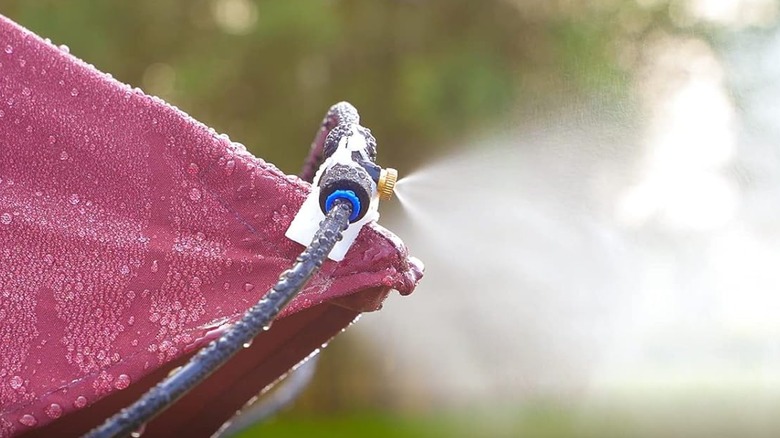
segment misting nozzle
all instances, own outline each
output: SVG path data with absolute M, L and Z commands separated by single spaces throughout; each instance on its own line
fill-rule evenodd
M 351 207 L 350 224 L 343 234 L 343 240 L 336 244 L 329 257 L 337 261 L 341 261 L 363 227 L 379 218 L 378 205 L 381 200 L 387 200 L 392 198 L 398 175 L 395 169 L 383 169 L 376 164 L 377 150 L 377 143 L 369 129 L 359 125 L 359 118 L 355 108 L 345 102 L 332 107 L 312 147 L 314 151 L 320 150 L 323 161 L 312 179 L 312 191 L 297 213 L 285 235 L 300 244 L 307 245 L 317 231 L 317 226 L 336 204 L 346 204 Z M 323 141 L 322 137 L 323 129 L 329 130 Z M 308 162 L 307 166 L 315 164 L 316 160 Z
M 390 168 L 386 168 L 381 171 L 377 187 L 379 195 L 379 199 L 384 201 L 389 200 L 393 197 L 394 189 L 397 181 L 398 173 L 396 169 Z

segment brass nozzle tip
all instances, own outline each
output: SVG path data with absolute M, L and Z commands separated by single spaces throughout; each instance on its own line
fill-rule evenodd
M 394 187 L 397 181 L 398 173 L 396 169 L 390 168 L 386 168 L 381 171 L 377 187 L 379 195 L 379 200 L 388 200 L 393 197 Z

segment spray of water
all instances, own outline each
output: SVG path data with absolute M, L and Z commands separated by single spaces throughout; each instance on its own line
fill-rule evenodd
M 776 31 L 735 42 L 731 49 L 719 54 L 703 40 L 687 37 L 658 39 L 649 51 L 634 90 L 641 101 L 642 116 L 627 114 L 626 108 L 599 105 L 586 109 L 572 106 L 531 128 L 515 126 L 502 135 L 469 143 L 411 173 L 397 185 L 397 210 L 384 206 L 383 223 L 402 237 L 412 253 L 426 262 L 426 276 L 411 300 L 387 300 L 388 311 L 367 317 L 383 320 L 360 328 L 381 340 L 383 353 L 393 360 L 398 391 L 421 398 L 432 394 L 438 406 L 468 401 L 492 405 L 539 396 L 559 396 L 586 409 L 601 400 L 618 401 L 613 407 L 634 406 L 650 431 L 656 426 L 652 406 L 687 429 L 697 422 L 711 425 L 715 436 L 723 433 L 726 423 L 754 431 L 756 436 L 774 436 L 780 428 L 775 412 L 780 395 L 780 329 L 778 285 L 780 281 L 780 208 L 777 203 L 780 171 L 776 156 L 779 89 L 775 80 L 780 34 Z
M 603 164 L 583 143 L 580 157 L 561 157 L 555 153 L 556 145 L 578 142 L 576 131 L 563 137 L 537 133 L 535 142 L 519 141 L 512 134 L 464 148 L 401 179 L 396 187 L 398 202 L 396 211 L 385 211 L 383 222 L 405 240 L 413 253 L 426 263 L 426 277 L 413 301 L 387 303 L 404 307 L 386 314 L 403 315 L 404 324 L 388 324 L 400 333 L 389 339 L 404 339 L 407 356 L 420 358 L 409 386 L 421 385 L 452 401 L 452 390 L 465 399 L 511 397 L 549 385 L 563 389 L 582 384 L 598 361 L 585 365 L 571 359 L 600 352 L 609 341 L 607 334 L 618 322 L 621 305 L 627 301 L 617 293 L 624 281 L 625 249 L 590 204 L 592 186 L 587 183 Z M 602 147 L 595 139 L 591 147 Z M 407 324 L 411 320 L 425 325 Z
M 411 173 L 398 183 L 396 210 L 384 209 L 383 223 L 402 237 L 412 252 L 426 263 L 426 276 L 411 300 L 388 300 L 388 311 L 370 317 L 384 320 L 362 327 L 367 333 L 375 329 L 389 355 L 402 358 L 394 365 L 404 392 L 433 394 L 437 403 L 514 400 L 541 395 L 565 396 L 589 406 L 594 399 L 626 397 L 634 401 L 698 393 L 699 388 L 721 388 L 728 401 L 735 390 L 753 394 L 757 384 L 765 394 L 780 394 L 780 358 L 768 335 L 780 333 L 780 324 L 773 314 L 780 301 L 774 290 L 780 279 L 774 266 L 780 266 L 780 250 L 770 243 L 780 238 L 752 218 L 769 204 L 760 202 L 738 213 L 735 185 L 745 175 L 722 171 L 729 157 L 713 161 L 709 152 L 690 150 L 699 144 L 684 141 L 694 127 L 717 140 L 734 139 L 731 123 L 712 126 L 702 114 L 728 114 L 721 86 L 702 79 L 675 95 L 675 125 L 666 125 L 664 113 L 646 129 L 635 129 L 618 118 L 582 111 L 568 119 L 554 119 L 536 129 L 522 129 L 470 144 Z M 775 192 L 756 189 L 751 196 L 767 199 Z M 766 406 L 766 399 L 753 397 L 751 406 Z M 677 153 L 665 154 L 671 143 Z M 709 100 L 696 93 L 712 93 Z

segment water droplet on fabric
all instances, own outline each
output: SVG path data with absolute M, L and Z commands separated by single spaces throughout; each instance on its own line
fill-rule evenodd
M 79 409 L 85 407 L 87 403 L 87 401 L 86 397 L 82 396 L 78 396 L 75 400 L 73 404 L 74 406 L 75 407 Z
M 5 49 L 5 53 L 8 54 L 12 54 L 13 52 L 13 47 L 10 45 L 6 45 Z
M 26 414 L 19 418 L 19 422 L 24 425 L 27 426 L 32 427 L 36 425 L 37 425 L 38 421 L 37 420 L 33 415 L 29 414 Z
M 48 139 L 49 144 L 53 145 L 54 144 L 56 143 L 56 137 L 52 135 L 53 136 L 49 136 Z
M 225 174 L 229 176 L 230 175 L 234 172 L 236 164 L 234 160 L 230 159 L 226 162 L 225 167 Z
M 189 197 L 192 201 L 196 201 L 196 202 L 200 200 L 202 195 L 201 196 L 201 191 L 197 188 L 192 188 L 189 193 Z
M 131 381 L 129 376 L 125 374 L 120 374 L 117 378 L 114 383 L 114 387 L 121 390 L 126 388 L 130 385 Z
M 9 383 L 12 389 L 18 389 L 23 385 L 23 381 L 21 377 L 19 376 L 14 376 L 10 379 Z
M 63 44 L 59 46 L 60 50 L 61 50 L 66 53 L 69 53 L 70 51 L 69 47 L 67 45 Z
M 150 267 L 151 272 L 155 273 L 158 272 L 159 268 L 158 262 L 159 261 L 156 260 L 152 261 L 151 268 Z
M 254 289 L 254 284 L 250 283 L 245 283 L 244 288 L 245 291 L 248 292 Z
M 60 154 L 59 158 L 60 158 L 61 161 L 64 161 L 68 159 L 69 157 L 67 151 L 63 150 Z
M 56 403 L 52 403 L 47 407 L 45 408 L 45 412 L 48 417 L 53 418 L 58 418 L 62 415 L 63 411 L 62 407 L 58 404 Z
M 130 269 L 128 265 L 122 265 L 119 270 L 119 272 L 123 275 L 127 275 L 130 273 Z
M 201 286 L 202 284 L 202 280 L 198 277 L 196 276 L 192 278 L 190 284 L 193 288 L 197 288 Z
M 78 89 L 74 88 L 71 91 L 71 96 L 75 97 L 79 95 L 79 93 Z

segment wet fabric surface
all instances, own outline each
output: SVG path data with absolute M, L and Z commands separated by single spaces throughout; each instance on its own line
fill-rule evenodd
M 263 295 L 303 248 L 283 235 L 307 193 L 309 185 L 248 154 L 243 148 L 165 103 L 122 84 L 0 16 L 0 437 L 29 432 L 57 419 L 73 433 L 84 431 L 129 402 L 176 364 L 215 337 Z M 397 238 L 379 226 L 365 227 L 343 263 L 328 262 L 302 293 L 281 316 L 298 315 L 299 324 L 281 322 L 262 337 L 265 346 L 247 349 L 244 372 L 217 373 L 210 390 L 190 395 L 158 422 L 197 427 L 190 417 L 208 406 L 202 399 L 229 398 L 200 416 L 213 430 L 250 396 L 271 382 L 352 321 L 361 312 L 377 309 L 391 288 L 409 294 L 422 274 Z M 214 396 L 223 387 L 233 385 L 243 376 L 249 379 L 234 396 Z M 68 417 L 81 409 L 85 414 Z

